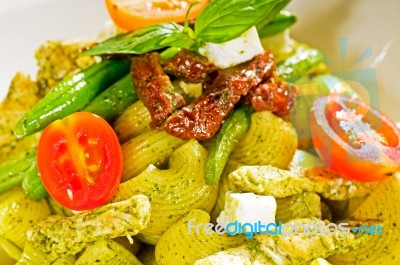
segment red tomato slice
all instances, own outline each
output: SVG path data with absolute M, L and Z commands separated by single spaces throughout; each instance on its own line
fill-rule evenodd
M 391 119 L 365 102 L 360 100 L 355 100 L 340 94 L 331 94 L 327 96 L 320 97 L 314 101 L 313 108 L 311 112 L 311 131 L 314 145 L 323 160 L 337 172 L 347 178 L 362 181 L 373 181 L 380 180 L 393 175 L 395 172 L 400 170 L 400 131 Z
M 37 158 L 38 167 L 41 179 L 46 189 L 53 198 L 66 208 L 74 210 L 85 210 L 94 208 L 102 205 L 109 201 L 116 192 L 122 176 L 122 151 L 116 135 L 111 127 L 105 120 L 98 116 L 91 113 L 83 112 L 79 112 L 68 116 L 62 120 L 58 120 L 49 125 L 43 132 L 38 145 Z

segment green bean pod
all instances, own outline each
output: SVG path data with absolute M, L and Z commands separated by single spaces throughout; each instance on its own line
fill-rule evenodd
M 206 164 L 205 174 L 206 184 L 211 185 L 217 185 L 226 163 L 237 142 L 242 138 L 247 131 L 250 125 L 250 113 L 251 115 L 250 107 L 246 106 L 233 110 L 232 114 L 226 119 L 219 132 L 217 133 L 216 138 L 214 145 L 211 146 Z
M 284 31 L 295 23 L 297 22 L 297 16 L 294 14 L 287 11 L 280 11 L 280 12 L 274 19 L 264 26 L 257 29 L 258 30 L 258 34 L 260 38 L 269 37 L 277 34 Z
M 283 78 L 287 80 L 295 79 L 308 74 L 312 72 L 312 70 L 316 69 L 324 60 L 324 56 L 319 50 L 311 48 L 306 48 L 300 47 L 302 48 L 298 48 L 296 52 L 278 64 L 277 71 L 278 75 Z
M 54 121 L 65 117 L 84 108 L 94 98 L 101 92 L 123 76 L 129 72 L 130 62 L 125 60 L 107 60 L 94 65 L 78 73 L 73 75 L 59 83 L 39 102 L 19 120 L 14 130 L 15 135 L 20 138 L 30 135 L 41 130 Z
M 33 149 L 18 154 L 0 165 L 0 194 L 1 194 L 9 190 L 15 186 L 20 185 L 27 173 L 36 163 L 36 151 Z
M 22 187 L 26 194 L 33 199 L 38 201 L 48 196 L 48 194 L 40 178 L 37 165 L 38 164 L 34 163 L 31 168 L 26 174 L 22 182 Z
M 91 102 L 83 109 L 86 111 L 91 112 L 98 115 L 102 117 L 108 121 L 112 121 L 118 116 L 129 106 L 138 100 L 138 95 L 135 90 L 133 84 L 130 74 L 128 74 L 101 93 Z

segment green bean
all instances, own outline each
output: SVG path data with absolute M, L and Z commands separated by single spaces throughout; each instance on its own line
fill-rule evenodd
M 23 180 L 25 176 L 27 171 L 29 171 L 36 162 L 36 152 L 33 148 L 24 152 L 18 154 L 12 157 L 8 160 L 0 165 L 0 194 L 5 192 L 9 190 L 15 186 L 20 185 Z
M 205 180 L 208 185 L 217 185 L 226 163 L 237 142 L 242 138 L 247 131 L 250 125 L 250 115 L 251 111 L 249 106 L 245 106 L 234 110 L 232 114 L 226 119 L 220 130 L 216 135 L 214 144 L 211 146 L 206 164 L 205 173 Z
M 39 131 L 55 120 L 63 118 L 73 113 L 82 109 L 95 97 L 102 91 L 129 72 L 129 61 L 123 60 L 107 60 L 94 65 L 78 73 L 73 75 L 57 84 L 48 94 L 19 120 L 14 130 L 15 135 L 19 138 L 27 136 Z
M 25 176 L 22 182 L 22 187 L 27 195 L 35 200 L 39 201 L 40 200 L 48 196 L 48 194 L 40 178 L 40 177 L 36 163 L 34 163 L 31 168 L 31 169 L 27 171 Z
M 134 88 L 130 73 L 108 88 L 100 94 L 91 102 L 83 109 L 86 111 L 91 112 L 98 115 L 102 117 L 108 121 L 112 121 L 124 111 L 127 107 L 133 103 L 138 100 L 138 96 Z
M 318 65 L 324 61 L 324 56 L 320 51 L 316 49 L 300 47 L 295 53 L 284 60 L 278 64 L 277 71 L 278 75 L 283 78 L 287 80 L 288 79 L 295 79 L 308 74 L 312 72 Z

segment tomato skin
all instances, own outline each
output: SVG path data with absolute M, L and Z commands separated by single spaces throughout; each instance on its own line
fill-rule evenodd
M 109 201 L 116 192 L 118 188 L 122 175 L 123 163 L 121 147 L 117 138 L 112 128 L 105 120 L 98 116 L 87 112 L 77 112 L 61 120 L 58 120 L 49 125 L 43 132 L 38 144 L 37 159 L 38 168 L 42 182 L 50 195 L 63 206 L 72 210 L 88 210 L 102 205 Z
M 107 10 L 115 24 L 122 30 L 128 31 L 155 24 L 166 22 L 183 22 L 189 5 L 197 1 L 191 0 L 180 1 L 172 0 L 164 0 L 160 1 L 146 0 L 136 1 L 138 0 L 105 0 Z M 193 6 L 189 14 L 189 20 L 197 17 L 209 2 L 209 0 L 202 0 L 194 6 Z M 187 3 L 186 7 L 175 7 L 178 2 L 183 2 Z
M 331 94 L 327 96 L 320 97 L 314 101 L 313 108 L 311 112 L 311 130 L 314 146 L 325 163 L 344 177 L 349 179 L 368 182 L 381 180 L 394 175 L 395 172 L 400 170 L 400 131 L 392 120 L 388 117 L 363 101 L 351 99 L 345 96 L 338 94 Z M 364 123 L 360 122 L 355 122 L 355 134 L 359 140 L 350 143 L 349 131 L 345 132 L 343 129 L 343 124 L 337 118 L 339 112 L 343 110 L 347 111 L 354 107 L 356 114 L 362 115 Z M 365 124 L 369 124 L 377 129 L 363 130 Z M 378 142 L 379 136 L 383 136 L 382 140 Z M 381 142 L 385 139 L 385 143 Z

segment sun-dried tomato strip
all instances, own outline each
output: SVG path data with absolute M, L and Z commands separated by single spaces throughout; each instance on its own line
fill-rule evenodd
M 166 131 L 173 135 L 183 139 L 193 139 L 202 140 L 211 139 L 219 129 L 223 121 L 237 102 L 252 89 L 256 87 L 265 78 L 272 76 L 275 66 L 272 54 L 267 51 L 249 61 L 227 69 L 220 70 L 212 84 L 206 87 L 206 92 L 195 102 L 182 108 L 166 120 L 164 127 Z
M 152 119 L 152 126 L 156 127 L 162 124 L 173 112 L 175 110 L 185 105 L 185 101 L 181 95 L 175 92 L 168 76 L 164 72 L 160 64 L 159 54 L 154 52 L 132 57 L 131 75 L 132 77 L 133 83 L 140 99 L 150 112 Z
M 275 78 L 270 78 L 268 81 L 259 85 L 255 88 L 249 91 L 244 100 L 251 103 L 256 111 L 263 111 L 267 110 L 272 112 L 278 116 L 284 117 L 289 114 L 290 110 L 294 103 L 295 99 L 297 95 L 297 91 L 296 87 L 286 84 L 282 81 Z
M 191 83 L 201 83 L 209 80 L 210 76 L 209 75 L 216 72 L 218 70 L 216 66 L 208 61 L 206 58 L 186 49 L 183 49 L 174 56 L 168 59 L 162 63 L 162 67 L 166 73 Z

